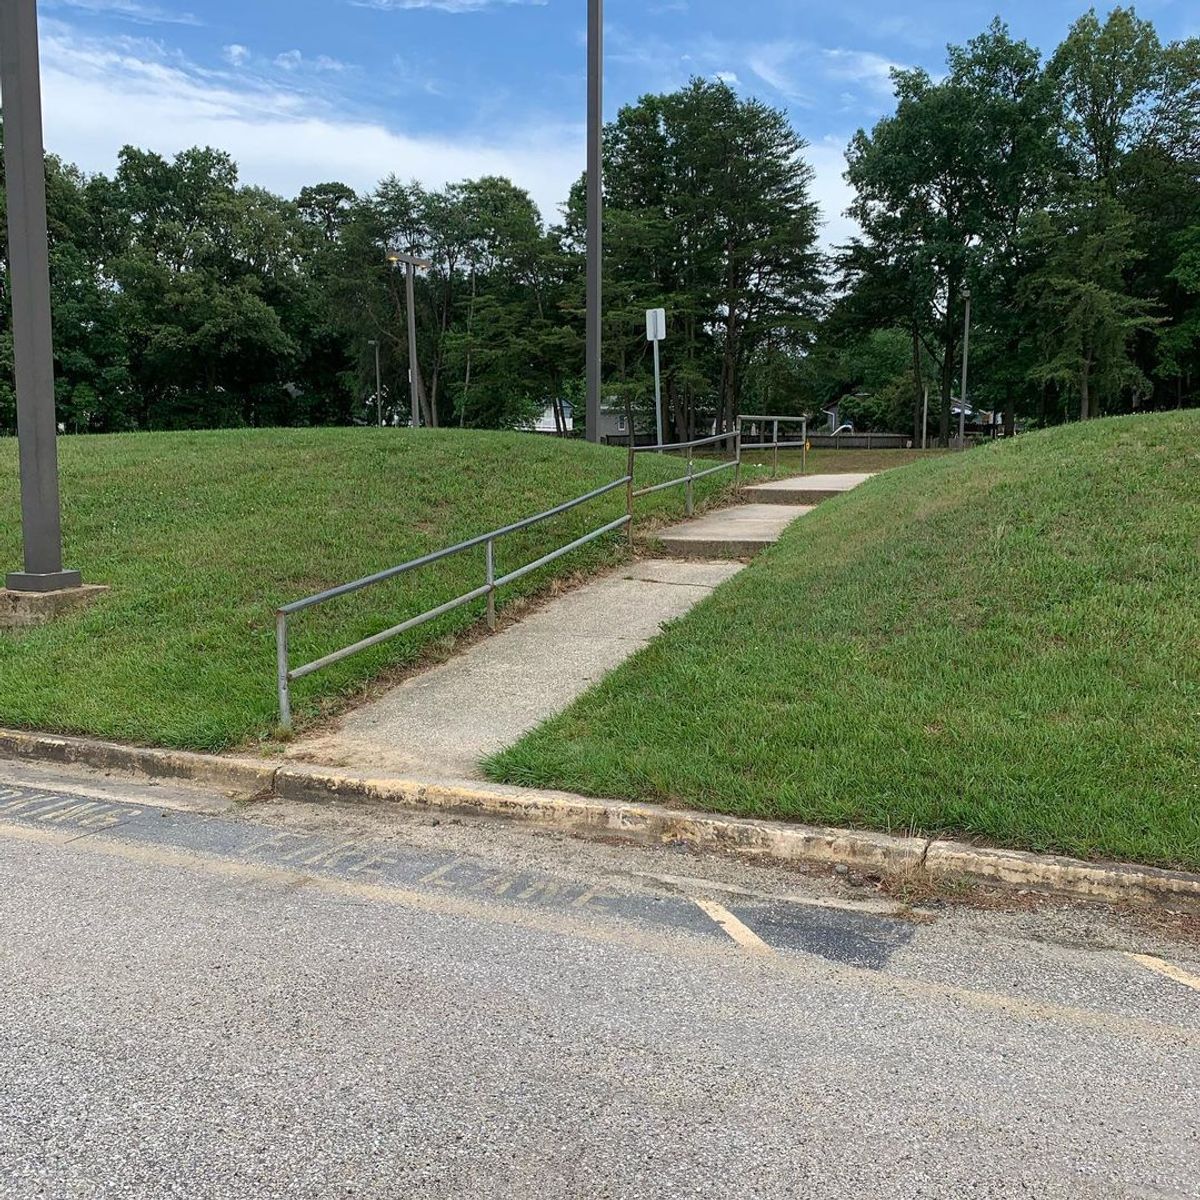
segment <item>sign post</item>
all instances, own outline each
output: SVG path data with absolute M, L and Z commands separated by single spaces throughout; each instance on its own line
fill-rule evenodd
M 655 405 L 657 444 L 661 446 L 664 442 L 664 426 L 661 397 L 660 359 L 659 344 L 666 337 L 666 319 L 665 308 L 646 309 L 646 335 L 653 347 L 655 390 Z

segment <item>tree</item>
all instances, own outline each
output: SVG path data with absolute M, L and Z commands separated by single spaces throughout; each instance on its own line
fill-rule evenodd
M 986 184 L 983 177 L 989 150 L 969 92 L 956 80 L 935 84 L 924 70 L 893 72 L 897 101 L 896 113 L 879 121 L 869 136 L 860 129 L 849 147 L 847 178 L 857 190 L 851 209 L 876 255 L 918 291 L 912 306 L 918 321 L 930 327 L 928 333 L 918 323 L 918 337 L 937 339 L 932 349 L 940 365 L 939 439 L 948 444 L 962 299 L 970 248 L 981 236 L 985 223 Z
M 1159 111 L 1155 101 L 1163 82 L 1163 63 L 1160 43 L 1152 23 L 1138 19 L 1132 9 L 1114 8 L 1102 25 L 1093 8 L 1073 24 L 1068 35 L 1051 60 L 1049 71 L 1060 87 L 1065 101 L 1064 135 L 1083 176 L 1095 181 L 1111 181 L 1124 155 L 1152 133 Z
M 852 210 L 865 234 L 844 256 L 844 267 L 862 283 L 868 277 L 888 279 L 886 290 L 897 299 L 891 324 L 902 311 L 912 334 L 914 375 L 919 377 L 920 346 L 930 353 L 940 368 L 939 437 L 947 444 L 965 288 L 971 286 L 997 324 L 1004 322 L 1023 271 L 1020 255 L 1022 223 L 1047 199 L 1054 176 L 1059 109 L 1053 85 L 1043 73 L 1037 51 L 1012 37 L 997 19 L 986 32 L 963 47 L 949 47 L 946 78 L 936 84 L 925 71 L 895 71 L 896 113 L 880 121 L 869 135 L 860 130 L 849 147 L 847 179 L 857 188 Z M 1021 338 L 1020 327 L 1012 324 L 996 339 L 1009 360 Z M 1013 401 L 1009 379 L 1006 407 L 1011 417 Z
M 101 236 L 102 271 L 114 289 L 116 314 L 126 338 L 134 400 L 131 415 L 138 428 L 166 428 L 213 424 L 274 423 L 287 417 L 284 386 L 300 350 L 285 328 L 282 315 L 298 281 L 301 253 L 300 224 L 294 207 L 264 190 L 238 187 L 236 168 L 229 156 L 211 149 L 188 150 L 170 160 L 126 146 L 113 179 L 95 177 L 88 186 L 93 211 L 103 214 Z
M 1124 273 L 1135 257 L 1130 219 L 1102 185 L 1084 185 L 1075 201 L 1054 214 L 1042 214 L 1032 230 L 1044 249 L 1044 264 L 1029 277 L 1027 293 L 1038 314 L 1042 356 L 1032 373 L 1037 380 L 1064 385 L 1078 395 L 1080 419 L 1098 416 L 1125 388 L 1139 394 L 1149 383 L 1131 358 L 1130 343 L 1137 331 L 1153 328 L 1155 321 L 1146 304 L 1124 291 Z
M 609 312 L 608 369 L 618 383 L 649 399 L 650 391 L 642 313 L 648 306 L 668 308 L 668 348 L 663 385 L 676 434 L 690 436 L 701 416 L 714 418 L 723 429 L 733 428 L 750 375 L 757 369 L 773 370 L 779 353 L 803 346 L 812 333 L 823 285 L 816 243 L 818 210 L 810 195 L 812 172 L 802 157 L 805 145 L 781 111 L 738 96 L 726 83 L 696 79 L 675 94 L 648 96 L 622 110 L 606 131 L 606 293 Z M 573 228 L 582 231 L 581 186 L 572 197 Z
M 1169 285 L 1165 297 L 1175 318 L 1159 331 L 1157 370 L 1162 378 L 1175 381 L 1175 404 L 1182 407 L 1185 397 L 1195 402 L 1197 385 L 1200 380 L 1200 222 L 1184 230 L 1174 238 L 1175 264 L 1167 277 Z
M 1137 18 L 1131 9 L 1116 8 L 1102 21 L 1091 11 L 1075 23 L 1051 61 L 1051 73 L 1062 88 L 1065 103 L 1064 144 L 1080 178 L 1104 189 L 1121 207 L 1130 225 L 1131 253 L 1127 256 L 1121 290 L 1161 317 L 1164 328 L 1158 337 L 1145 325 L 1135 331 L 1129 351 L 1141 376 L 1137 390 L 1138 401 L 1151 398 L 1149 379 L 1163 391 L 1159 402 L 1180 402 L 1194 338 L 1188 346 L 1187 295 L 1175 276 L 1180 248 L 1186 244 L 1188 230 L 1200 220 L 1200 38 L 1162 45 L 1151 23 Z

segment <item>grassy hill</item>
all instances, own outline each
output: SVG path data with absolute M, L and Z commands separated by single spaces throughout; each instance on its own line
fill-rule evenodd
M 1200 411 L 1078 424 L 890 471 L 796 523 L 783 541 L 568 710 L 491 763 L 495 778 L 746 814 L 927 833 L 946 831 L 1020 847 L 1200 868 Z
M 519 434 L 358 429 L 232 431 L 63 438 L 60 449 L 67 563 L 113 591 L 86 613 L 33 631 L 0 632 L 0 723 L 214 750 L 269 731 L 275 719 L 273 608 L 543 510 L 623 475 L 626 457 L 621 450 Z M 307 661 L 477 586 L 483 579 L 482 549 L 300 615 L 293 623 L 293 662 Z M 297 684 L 298 717 L 312 717 L 322 702 L 355 689 L 385 667 L 414 660 L 434 641 L 480 620 L 481 601 Z M 496 567 L 503 573 L 624 512 L 624 491 L 619 491 L 501 542 Z M 16 443 L 0 439 L 0 568 L 20 566 Z M 616 536 L 593 544 L 500 592 L 500 606 L 545 586 L 553 575 L 599 566 L 623 553 Z M 682 510 L 682 489 L 639 500 L 638 516 L 666 516 Z M 683 472 L 677 460 L 641 456 L 638 482 L 654 482 Z M 728 482 L 727 474 L 697 484 L 698 495 L 710 494 Z

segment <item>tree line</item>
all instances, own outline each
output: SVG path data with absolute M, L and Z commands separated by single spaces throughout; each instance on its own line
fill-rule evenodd
M 1150 23 L 1119 7 L 1103 19 L 1087 12 L 1048 59 L 997 22 L 963 47 L 949 47 L 945 75 L 894 71 L 895 111 L 855 136 L 846 154 L 858 235 L 824 254 L 804 142 L 782 112 L 709 79 L 626 106 L 606 128 L 605 399 L 652 429 L 652 378 L 642 310 L 662 306 L 669 314 L 662 389 L 672 437 L 730 425 L 740 411 L 816 412 L 835 403 L 860 428 L 920 431 L 926 393 L 935 435 L 950 436 L 968 292 L 972 301 L 970 400 L 1014 427 L 1142 407 L 1196 404 L 1200 358 L 1200 40 L 1162 44 Z M 91 175 L 48 155 L 47 175 L 59 423 L 73 432 L 374 421 L 376 343 L 388 420 L 407 420 L 409 371 L 403 274 L 386 260 L 393 249 L 431 260 L 417 280 L 418 393 L 424 423 L 500 429 L 550 409 L 563 430 L 567 404 L 582 399 L 585 211 L 583 179 L 570 190 L 557 221 L 547 222 L 527 193 L 505 178 L 487 177 L 433 189 L 391 175 L 365 194 L 337 182 L 315 183 L 290 200 L 240 182 L 235 162 L 223 151 L 197 147 L 170 158 L 126 146 L 112 175 Z M 0 262 L 0 431 L 14 428 L 6 251 Z
M 1200 38 L 1166 44 L 1132 9 L 1115 8 L 1102 20 L 1093 9 L 1080 18 L 1048 60 L 996 20 L 980 37 L 948 51 L 945 76 L 935 81 L 925 70 L 894 71 L 895 111 L 850 143 L 847 178 L 856 191 L 851 210 L 862 231 L 835 258 L 839 287 L 809 367 L 828 393 L 859 391 L 858 401 L 841 408 L 867 422 L 920 431 L 923 392 L 930 388 L 938 435 L 946 441 L 957 391 L 968 294 L 971 300 L 969 403 L 1003 415 L 1003 425 L 1047 423 L 1147 407 L 1195 405 L 1200 378 Z
M 50 155 L 47 170 L 59 422 L 70 432 L 374 421 L 376 342 L 388 420 L 408 419 L 409 379 L 404 277 L 386 258 L 394 249 L 432 260 L 417 280 L 418 388 L 423 423 L 509 428 L 551 408 L 564 429 L 567 406 L 582 394 L 585 242 L 582 181 L 565 201 L 560 222 L 548 224 L 528 194 L 505 178 L 485 177 L 432 190 L 390 175 L 366 195 L 338 182 L 315 183 L 290 200 L 240 183 L 235 162 L 219 149 L 194 148 L 171 158 L 126 146 L 112 175 L 88 175 Z M 718 83 L 698 80 L 674 95 L 649 97 L 624 109 L 608 130 L 607 401 L 645 411 L 650 402 L 642 308 L 665 304 L 671 312 L 672 364 L 667 374 L 667 396 L 677 431 L 737 412 L 764 345 L 801 351 L 803 333 L 811 331 L 821 284 L 816 212 L 800 140 L 783 115 Z M 0 430 L 14 427 L 6 256 L 0 267 Z

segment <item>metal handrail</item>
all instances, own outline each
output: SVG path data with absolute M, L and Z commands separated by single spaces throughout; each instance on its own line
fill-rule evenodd
M 632 502 L 636 498 L 681 485 L 685 487 L 685 516 L 691 517 L 694 511 L 694 484 L 696 480 L 723 470 L 733 468 L 735 472 L 735 488 L 740 486 L 742 445 L 740 425 L 734 430 L 678 443 L 635 446 L 631 435 L 628 453 L 627 474 L 630 478 L 629 498 L 630 536 L 632 541 Z M 637 489 L 632 488 L 635 455 L 641 453 L 670 451 L 685 450 L 687 455 L 685 476 Z M 694 449 L 731 439 L 735 442 L 734 459 L 698 472 L 694 470 Z
M 739 435 L 742 423 L 753 422 L 765 424 L 772 423 L 772 440 L 752 443 L 742 443 L 742 449 L 773 449 L 772 478 L 778 474 L 778 462 L 779 450 L 781 443 L 779 436 L 779 423 L 784 422 L 802 422 L 802 427 L 800 443 L 802 455 L 801 474 L 805 474 L 807 467 L 807 451 L 808 443 L 807 416 L 768 415 L 754 414 L 741 414 L 738 419 Z
M 496 629 L 495 593 L 500 588 L 604 535 L 626 526 L 632 543 L 634 499 L 671 487 L 685 486 L 685 515 L 694 514 L 694 481 L 732 467 L 735 471 L 735 487 L 740 484 L 742 440 L 739 426 L 735 430 L 681 443 L 637 447 L 629 445 L 626 474 L 621 478 L 540 513 L 373 574 L 280 606 L 276 610 L 277 686 L 281 728 L 288 731 L 292 726 L 290 683 L 379 644 L 475 600 L 486 598 L 488 628 Z M 397 577 L 481 545 L 485 546 L 485 582 L 461 595 L 345 647 L 293 668 L 290 664 L 288 618 L 301 611 Z M 626 514 L 500 577 L 495 574 L 495 542 L 504 536 L 515 533 L 618 489 L 626 487 Z M 633 489 L 635 454 L 663 450 L 686 450 L 688 467 L 685 476 L 639 489 Z M 697 472 L 694 467 L 694 449 L 733 438 L 735 445 L 735 458 Z
M 655 444 L 633 447 L 633 453 L 659 452 L 673 450 L 682 450 L 701 446 L 730 439 L 736 435 L 730 431 L 698 439 L 670 444 Z
M 408 561 L 399 565 L 281 606 L 276 611 L 277 685 L 281 728 L 289 730 L 292 725 L 290 686 L 291 682 L 378 644 L 475 600 L 486 597 L 488 627 L 494 630 L 496 626 L 495 595 L 498 588 L 516 580 L 582 546 L 632 522 L 631 472 L 621 478 L 538 514 Z M 296 668 L 291 668 L 288 640 L 288 617 L 298 612 L 387 580 L 481 545 L 485 546 L 485 582 L 480 586 L 409 619 Z M 624 515 L 502 576 L 495 575 L 494 543 L 502 537 L 517 532 L 625 486 L 627 490 L 627 510 Z

